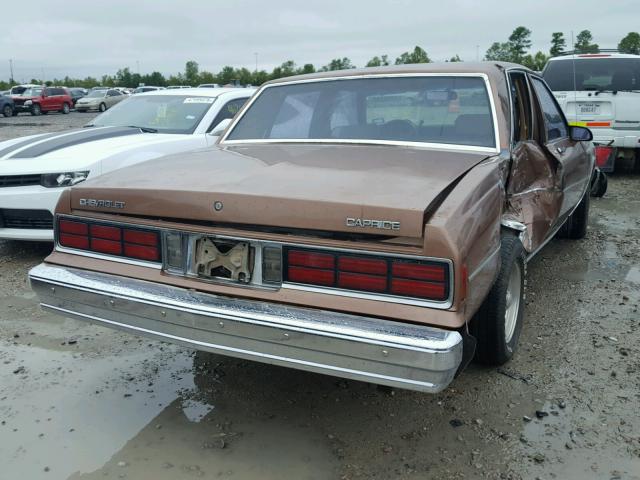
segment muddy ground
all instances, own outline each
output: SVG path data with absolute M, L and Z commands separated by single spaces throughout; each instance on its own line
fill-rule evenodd
M 529 265 L 528 301 L 520 351 L 512 362 L 500 369 L 471 366 L 443 393 L 436 395 L 377 388 L 373 385 L 193 352 L 41 312 L 27 282 L 27 270 L 43 260 L 51 245 L 0 241 L 0 480 L 74 479 L 190 479 L 194 478 L 277 479 L 353 479 L 360 478 L 455 479 L 486 478 L 525 479 L 640 479 L 640 312 L 640 176 L 613 176 L 606 197 L 593 200 L 589 236 L 583 241 L 553 240 Z M 0 138 L 79 125 L 90 120 L 90 115 L 74 114 L 0 120 Z M 35 122 L 39 127 L 16 125 Z

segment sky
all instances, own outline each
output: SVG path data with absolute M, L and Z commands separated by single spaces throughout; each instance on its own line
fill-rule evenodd
M 45 79 L 111 75 L 124 66 L 144 74 L 155 70 L 167 75 L 184 71 L 185 61 L 196 60 L 202 69 L 216 73 L 225 65 L 255 69 L 257 53 L 258 68 L 269 70 L 290 58 L 298 64 L 312 63 L 319 67 L 338 57 L 349 57 L 356 66 L 363 66 L 372 56 L 386 54 L 393 59 L 417 45 L 423 46 L 433 61 L 442 61 L 457 54 L 464 60 L 477 60 L 494 41 L 505 41 L 516 26 L 523 25 L 532 30 L 533 51 L 548 51 L 552 31 L 562 31 L 570 44 L 571 34 L 589 28 L 600 47 L 614 48 L 626 33 L 639 30 L 637 0 L 538 0 L 534 1 L 464 0 L 304 0 L 228 0 L 224 2 L 216 0 L 110 0 L 106 2 L 67 0 L 63 3 L 40 0 L 30 0 L 26 8 L 11 8 L 5 17 L 0 38 L 0 79 L 9 80 L 11 58 L 15 80 Z

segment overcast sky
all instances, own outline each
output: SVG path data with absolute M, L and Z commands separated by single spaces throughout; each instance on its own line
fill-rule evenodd
M 637 0 L 538 0 L 534 1 L 464 0 L 323 0 L 228 0 L 224 2 L 216 0 L 110 0 L 105 2 L 66 0 L 62 2 L 31 0 L 27 4 L 6 9 L 0 40 L 0 79 L 9 79 L 9 59 L 13 59 L 14 77 L 19 81 L 40 78 L 80 77 L 112 74 L 124 66 L 145 73 L 155 70 L 168 74 L 183 71 L 185 62 L 191 59 L 199 62 L 201 70 L 218 71 L 225 65 L 254 69 L 257 51 L 259 68 L 269 70 L 290 58 L 298 64 L 311 63 L 321 67 L 333 58 L 347 56 L 358 66 L 363 66 L 372 56 L 386 54 L 392 59 L 417 45 L 424 47 L 433 60 L 445 60 L 458 53 L 463 60 L 475 60 L 479 45 L 480 58 L 493 41 L 505 41 L 515 26 L 524 25 L 532 30 L 533 50 L 548 50 L 552 31 L 563 31 L 569 42 L 571 33 L 589 28 L 599 46 L 613 48 L 627 32 L 640 30 Z

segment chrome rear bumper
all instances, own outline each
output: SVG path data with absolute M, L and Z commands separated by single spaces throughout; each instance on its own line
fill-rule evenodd
M 437 392 L 445 388 L 452 380 L 462 360 L 462 336 L 457 332 L 347 314 L 230 298 L 118 276 L 44 264 L 32 268 L 29 274 L 32 287 L 39 297 L 42 307 L 56 313 L 190 347 L 220 354 L 418 391 Z

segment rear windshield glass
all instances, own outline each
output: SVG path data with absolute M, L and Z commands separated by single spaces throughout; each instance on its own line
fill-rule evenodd
M 575 58 L 575 89 L 574 85 L 574 71 L 573 60 L 568 58 L 549 62 L 543 73 L 543 77 L 553 91 L 560 91 L 611 90 L 616 91 L 640 89 L 640 59 L 630 58 L 599 58 Z
M 189 97 L 181 95 L 136 95 L 121 101 L 94 120 L 93 125 L 98 126 L 136 126 L 156 130 L 160 133 L 181 134 L 192 134 L 202 119 L 214 102 L 216 98 L 199 96 Z
M 484 80 L 478 77 L 423 76 L 419 77 L 365 78 L 323 81 L 277 86 L 266 88 L 241 118 L 226 140 L 363 140 L 376 140 L 437 143 L 489 147 L 495 147 L 495 140 L 491 108 Z

